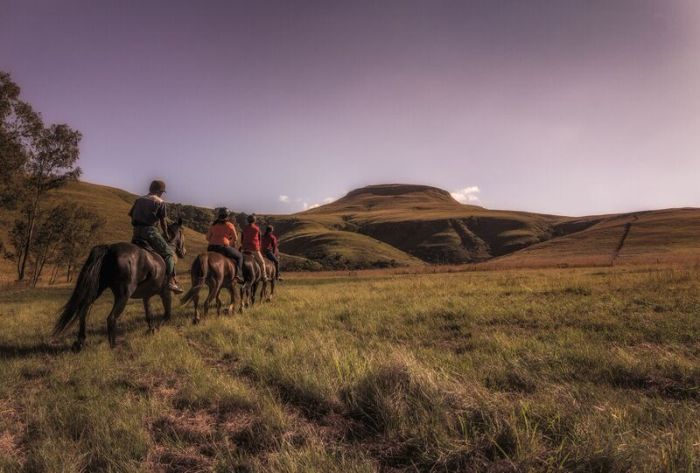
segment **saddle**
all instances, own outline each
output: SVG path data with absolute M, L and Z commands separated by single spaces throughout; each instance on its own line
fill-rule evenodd
M 159 254 L 151 245 L 147 240 L 139 238 L 133 238 L 131 242 L 133 244 L 149 252 L 154 254 L 159 255 Z

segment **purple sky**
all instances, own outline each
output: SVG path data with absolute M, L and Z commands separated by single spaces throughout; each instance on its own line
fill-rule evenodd
M 81 160 L 85 179 L 142 193 L 149 180 L 158 176 L 169 182 L 169 199 L 209 206 L 226 205 L 236 210 L 289 213 L 366 184 L 392 182 L 425 183 L 443 188 L 487 207 L 576 215 L 654 208 L 700 205 L 700 2 L 696 0 L 524 0 L 270 1 L 116 1 L 0 0 L 0 69 L 9 71 L 46 122 L 66 122 L 83 132 Z

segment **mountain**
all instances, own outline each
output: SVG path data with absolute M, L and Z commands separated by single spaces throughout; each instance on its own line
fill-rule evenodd
M 492 210 L 456 202 L 448 192 L 434 187 L 417 185 L 388 184 L 369 186 L 354 190 L 335 202 L 290 216 L 279 216 L 271 218 L 282 231 L 281 247 L 284 251 L 321 262 L 325 267 L 334 262 L 351 267 L 355 264 L 370 266 L 413 264 L 416 259 L 423 263 L 449 263 L 453 264 L 486 262 L 502 267 L 604 264 L 632 262 L 680 261 L 700 257 L 700 209 L 672 209 L 622 214 L 582 217 L 570 217 L 523 212 Z M 402 252 L 403 258 L 387 255 L 385 244 Z M 360 261 L 345 255 L 363 255 Z M 341 251 L 334 244 L 343 239 Z
M 395 184 L 369 186 L 354 190 L 335 202 L 297 214 L 260 216 L 261 224 L 273 223 L 279 235 L 284 267 L 289 270 L 347 269 L 420 265 L 435 263 L 480 263 L 492 267 L 518 267 L 699 261 L 700 257 L 700 208 L 671 209 L 599 216 L 573 217 L 488 209 L 459 203 L 446 191 L 430 186 Z M 51 202 L 70 201 L 84 206 L 106 219 L 106 225 L 96 243 L 130 240 L 131 228 L 127 213 L 136 196 L 120 189 L 77 181 L 52 193 Z M 186 230 L 188 257 L 177 265 L 180 273 L 187 271 L 191 259 L 206 248 L 204 232 L 212 210 L 185 205 L 171 205 L 171 215 L 179 213 L 191 227 Z M 6 241 L 13 215 L 0 210 L 0 241 Z M 0 279 L 8 280 L 15 276 L 11 261 L 0 258 Z M 238 214 L 239 222 L 246 216 Z
M 374 266 L 413 263 L 416 259 L 426 263 L 463 263 L 484 261 L 549 239 L 562 229 L 556 225 L 565 220 L 561 217 L 530 213 L 487 210 L 481 207 L 460 204 L 446 191 L 430 186 L 391 184 L 370 186 L 355 190 L 335 202 L 287 217 L 274 217 L 274 222 L 283 230 L 281 248 L 290 253 L 323 260 L 332 259 L 334 248 L 312 245 L 319 241 L 329 241 L 333 236 L 358 235 L 351 242 L 348 237 L 346 252 L 356 243 L 368 248 L 381 242 L 401 251 L 404 257 L 393 261 L 377 247 L 377 251 L 364 257 Z

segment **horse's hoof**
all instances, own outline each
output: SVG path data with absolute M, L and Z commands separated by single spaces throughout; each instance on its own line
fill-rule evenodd
M 194 320 L 193 318 L 193 322 L 192 320 L 193 325 L 197 325 L 199 323 L 199 319 L 195 318 Z
M 151 327 L 147 329 L 147 335 L 154 335 L 156 330 L 155 327 Z
M 75 341 L 73 345 L 72 346 L 72 351 L 75 353 L 77 353 L 81 351 L 84 345 L 84 343 L 80 341 Z

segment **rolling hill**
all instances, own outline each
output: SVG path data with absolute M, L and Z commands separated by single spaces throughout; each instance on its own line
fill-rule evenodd
M 99 239 L 95 244 L 130 240 L 132 231 L 129 218 L 127 214 L 136 196 L 128 192 L 116 188 L 84 182 L 74 182 L 52 192 L 44 208 L 49 208 L 54 204 L 61 202 L 71 202 L 84 207 L 102 217 L 106 221 L 105 228 L 99 232 Z M 194 256 L 206 248 L 206 239 L 202 234 L 186 227 L 185 234 L 188 251 L 186 258 L 178 264 L 178 271 L 181 273 L 187 269 Z M 3 228 L 0 232 L 0 241 L 6 242 L 13 218 L 12 213 L 5 211 L 0 211 L 0 224 Z M 0 280 L 10 280 L 15 277 L 14 267 L 12 263 L 6 259 L 0 258 L 0 271 L 3 276 Z
M 700 209 L 691 208 L 584 217 L 569 217 L 523 212 L 492 210 L 477 206 L 459 204 L 448 192 L 434 187 L 417 185 L 387 184 L 370 186 L 354 190 L 335 202 L 297 214 L 261 216 L 262 224 L 273 223 L 279 235 L 284 267 L 289 270 L 351 269 L 447 264 L 478 263 L 492 267 L 522 267 L 700 261 Z M 50 196 L 53 202 L 68 201 L 83 205 L 104 218 L 106 222 L 98 243 L 129 240 L 132 230 L 126 215 L 135 196 L 120 189 L 77 181 L 55 192 Z M 188 257 L 178 265 L 180 274 L 186 271 L 192 258 L 207 247 L 203 233 L 187 228 Z M 0 241 L 7 240 L 12 214 L 0 211 Z M 0 271 L 6 281 L 14 276 L 13 263 L 0 257 Z M 191 225 L 202 230 L 202 221 Z
M 487 262 L 500 267 L 578 265 L 595 265 L 700 260 L 700 209 L 672 209 L 622 214 L 582 217 L 571 217 L 487 209 L 477 206 L 459 204 L 447 191 L 428 186 L 390 184 L 369 186 L 352 191 L 335 202 L 290 216 L 271 217 L 282 231 L 281 248 L 288 252 L 317 261 L 345 260 L 345 254 L 358 254 L 371 249 L 372 255 L 365 254 L 361 263 L 378 266 L 384 264 L 394 265 L 411 264 L 416 258 L 424 263 L 447 263 L 454 264 Z M 406 257 L 387 260 L 380 242 L 402 251 Z M 333 244 L 343 238 L 342 252 Z M 360 235 L 365 238 L 351 238 L 350 235 Z M 347 258 L 348 266 L 354 262 Z
M 348 245 L 361 244 L 367 249 L 373 240 L 377 255 L 381 254 L 379 242 L 400 250 L 406 256 L 402 259 L 396 258 L 392 264 L 410 263 L 416 260 L 426 263 L 474 263 L 509 253 L 549 239 L 566 228 L 561 217 L 529 213 L 487 210 L 481 207 L 460 204 L 444 190 L 427 186 L 391 184 L 370 186 L 355 190 L 333 203 L 287 217 L 273 217 L 272 219 L 282 231 L 281 248 L 290 253 L 303 255 L 312 259 L 332 259 L 334 249 L 324 247 L 324 242 L 332 241 L 332 236 L 361 235 L 363 240 L 346 238 Z M 378 266 L 387 259 L 374 261 Z M 321 242 L 320 246 L 312 246 L 311 242 Z M 351 246 L 344 249 L 351 252 Z M 298 240 L 301 233 L 303 241 Z

